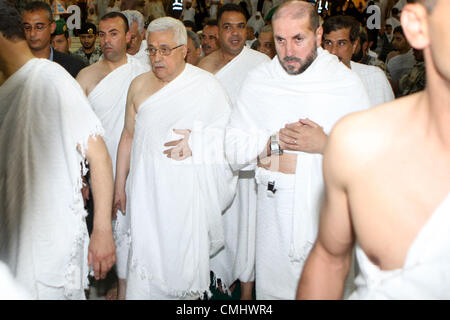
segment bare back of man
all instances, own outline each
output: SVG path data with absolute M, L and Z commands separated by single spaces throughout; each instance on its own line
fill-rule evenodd
M 329 197 L 334 203 L 348 201 L 348 205 L 351 209 L 351 220 L 358 243 L 371 261 L 383 270 L 389 270 L 402 268 L 411 245 L 426 222 L 450 190 L 450 149 L 444 144 L 450 142 L 442 139 L 439 132 L 431 125 L 424 99 L 424 93 L 420 93 L 385 105 L 368 112 L 349 117 L 337 126 L 335 130 L 334 141 L 330 141 L 331 148 L 329 158 L 324 160 L 328 162 L 333 173 L 327 183 L 329 187 Z M 329 230 L 322 230 L 329 233 L 328 237 L 333 237 Z M 332 215 L 342 214 L 338 212 Z

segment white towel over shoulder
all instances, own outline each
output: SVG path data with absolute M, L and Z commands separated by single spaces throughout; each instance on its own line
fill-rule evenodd
M 362 249 L 357 245 L 356 254 L 361 271 L 356 280 L 357 290 L 351 295 L 349 299 L 446 299 L 450 299 L 450 234 L 449 230 L 450 220 L 450 193 L 438 207 L 419 232 L 409 249 L 403 268 L 386 271 L 381 270 L 369 260 Z
M 318 56 L 306 71 L 298 75 L 288 75 L 276 57 L 270 63 L 261 65 L 250 72 L 241 89 L 236 106 L 231 116 L 226 135 L 226 154 L 234 170 L 251 164 L 255 167 L 257 157 L 264 149 L 270 136 L 288 123 L 296 122 L 301 118 L 308 118 L 323 127 L 324 131 L 328 134 L 335 123 L 346 114 L 369 108 L 369 101 L 365 88 L 357 75 L 339 62 L 337 58 L 318 47 Z M 321 198 L 323 191 L 322 166 L 322 155 L 299 152 L 297 158 L 296 179 L 292 228 L 292 237 L 289 255 L 292 261 L 304 262 L 317 236 Z
M 104 133 L 100 122 L 93 112 L 79 84 L 59 65 L 44 59 L 32 59 L 9 78 L 0 88 L 0 171 L 0 260 L 6 263 L 19 283 L 36 299 L 46 299 L 51 298 L 39 292 L 37 283 L 49 288 L 59 288 L 64 296 L 58 298 L 79 299 L 84 298 L 84 290 L 88 284 L 87 248 L 89 240 L 85 219 L 86 214 L 80 190 L 82 185 L 80 163 L 84 161 L 84 151 L 90 136 Z M 82 147 L 81 153 L 77 151 L 77 144 Z

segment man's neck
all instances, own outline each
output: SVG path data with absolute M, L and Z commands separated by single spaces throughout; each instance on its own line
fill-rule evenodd
M 95 48 L 95 43 L 91 48 L 87 49 L 83 47 L 82 48 L 83 52 L 86 54 L 90 54 L 94 52 Z
M 401 54 L 405 54 L 412 48 L 406 48 L 402 50 L 399 50 L 400 55 Z
M 31 52 L 25 40 L 22 40 L 14 43 L 8 42 L 8 52 L 3 55 L 0 55 L 0 63 L 1 81 L 5 81 L 13 74 L 23 66 L 30 60 L 36 57 L 31 53 Z
M 39 50 L 35 50 L 31 49 L 31 51 L 35 57 L 40 58 L 49 59 L 51 54 L 51 50 L 50 46 L 48 46 L 44 48 Z
M 128 61 L 127 55 L 125 54 L 117 61 L 111 61 L 106 59 L 103 59 L 103 62 L 111 72 L 117 68 L 127 63 Z
M 426 71 L 427 69 L 426 77 L 427 85 L 423 97 L 424 103 L 427 107 L 429 118 L 429 122 L 432 127 L 436 129 L 437 135 L 446 147 L 450 148 L 450 126 L 448 125 L 450 122 L 450 81 L 440 74 L 437 71 L 434 64 L 427 61 L 432 61 L 431 54 L 425 52 L 426 56 Z
M 220 48 L 219 50 L 222 63 L 224 67 L 227 64 L 242 52 L 243 48 L 238 53 L 234 55 L 223 50 L 223 48 Z

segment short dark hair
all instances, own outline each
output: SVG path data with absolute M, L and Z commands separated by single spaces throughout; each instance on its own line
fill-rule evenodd
M 25 36 L 24 31 L 22 25 L 21 15 L 11 3 L 6 0 L 0 0 L 0 33 L 6 38 L 10 40 L 17 40 L 15 39 L 25 40 Z
M 184 20 L 183 23 L 186 28 L 188 27 L 192 28 L 192 29 L 195 33 L 197 30 L 196 31 L 196 27 L 195 23 L 189 20 Z
M 46 2 L 40 1 L 34 1 L 29 3 L 24 7 L 23 12 L 32 12 L 41 10 L 46 11 L 48 17 L 48 21 L 53 22 L 53 15 L 50 7 Z
M 326 19 L 323 24 L 323 35 L 325 35 L 338 30 L 350 28 L 349 36 L 352 44 L 358 39 L 360 27 L 358 22 L 354 17 L 348 16 L 336 15 L 338 16 L 333 16 Z
M 204 24 L 204 26 L 218 26 L 218 24 L 217 20 L 213 19 L 208 19 Z
M 125 32 L 126 34 L 129 30 L 128 20 L 124 14 L 120 12 L 112 11 L 102 16 L 98 22 L 103 21 L 115 18 L 120 18 L 123 20 L 125 27 Z
M 402 26 L 397 26 L 395 29 L 394 27 L 393 34 L 395 33 L 399 33 L 404 37 L 405 37 L 404 34 Z
M 242 14 L 247 21 L 247 19 L 245 13 L 242 7 L 236 4 L 232 3 L 228 3 L 220 7 L 217 13 L 217 22 L 219 23 L 224 12 L 238 12 Z

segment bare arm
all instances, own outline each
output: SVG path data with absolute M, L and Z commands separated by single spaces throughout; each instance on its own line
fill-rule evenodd
M 89 78 L 86 71 L 87 68 L 80 70 L 76 78 L 77 83 L 78 82 L 86 96 L 88 96 L 88 80 Z
M 125 122 L 118 148 L 116 163 L 116 176 L 114 190 L 114 205 L 113 210 L 115 215 L 118 209 L 125 215 L 126 207 L 126 195 L 125 191 L 126 181 L 129 172 L 132 143 L 134 134 L 136 111 L 133 99 L 134 95 L 134 87 L 132 82 L 128 93 L 126 107 Z
M 115 263 L 116 259 L 114 242 L 112 233 L 111 218 L 113 183 L 112 162 L 105 144 L 101 137 L 90 137 L 88 143 L 88 147 L 86 151 L 86 157 L 90 165 L 92 189 L 93 197 L 95 202 L 94 213 L 94 225 L 89 246 L 88 261 L 89 265 L 94 265 L 95 279 L 105 278 L 107 273 Z
M 318 238 L 310 254 L 300 279 L 297 295 L 297 299 L 342 299 L 345 279 L 349 271 L 351 260 L 351 255 L 354 239 L 346 190 L 346 184 L 348 173 L 346 169 L 349 165 L 349 160 L 340 145 L 342 138 L 340 132 L 335 132 L 336 128 L 331 135 L 325 150 L 323 162 L 326 191 L 325 198 L 321 212 Z

